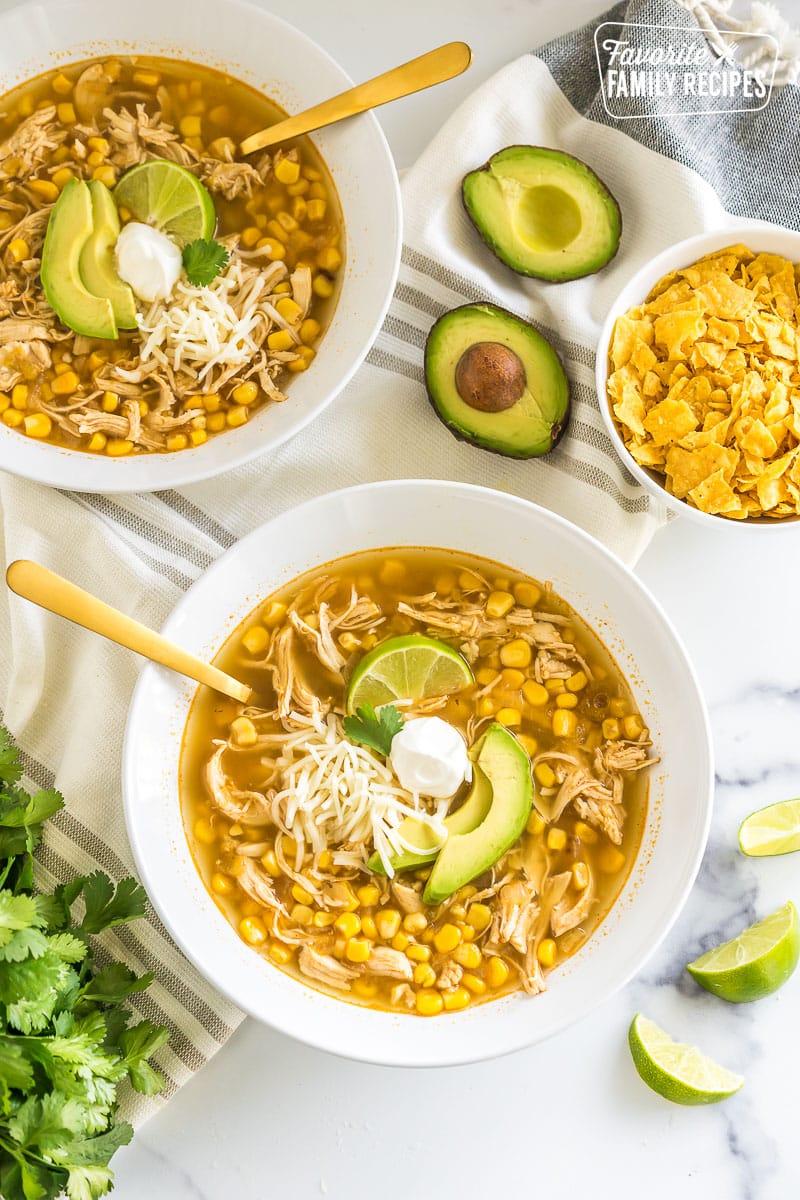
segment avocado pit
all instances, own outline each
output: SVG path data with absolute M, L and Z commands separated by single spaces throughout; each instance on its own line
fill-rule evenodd
M 455 387 L 461 399 L 473 409 L 489 413 L 505 411 L 517 403 L 524 393 L 527 381 L 524 367 L 518 355 L 506 345 L 494 342 L 478 342 L 468 347 L 457 362 L 455 373 Z

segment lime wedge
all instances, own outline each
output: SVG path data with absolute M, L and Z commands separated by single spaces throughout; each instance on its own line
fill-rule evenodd
M 124 173 L 112 192 L 117 206 L 126 208 L 135 220 L 152 226 L 166 233 L 182 248 L 190 242 L 199 238 L 207 239 L 213 236 L 216 223 L 216 214 L 213 201 L 207 189 L 189 170 L 169 160 L 157 159 L 139 164 Z
M 473 682 L 473 677 L 469 666 L 461 654 L 445 643 L 422 635 L 410 634 L 389 639 L 378 645 L 359 662 L 352 675 L 348 689 L 346 703 L 347 713 L 354 713 L 362 703 L 377 706 L 402 700 L 416 701 L 459 691 Z
M 800 933 L 795 905 L 789 902 L 774 913 L 749 927 L 736 937 L 711 950 L 687 965 L 687 969 L 702 987 L 725 1000 L 738 1003 L 754 1001 L 772 993 L 782 986 L 794 971 L 800 958 Z
M 722 1067 L 701 1053 L 696 1047 L 676 1042 L 653 1022 L 637 1013 L 629 1029 L 628 1040 L 635 1067 L 640 1076 L 649 1087 L 668 1100 L 682 1105 L 699 1105 L 715 1103 L 732 1095 L 742 1087 L 744 1079 Z
M 739 829 L 738 839 L 740 850 L 746 855 L 758 857 L 780 855 L 800 850 L 800 798 L 776 803 L 755 811 L 745 818 Z

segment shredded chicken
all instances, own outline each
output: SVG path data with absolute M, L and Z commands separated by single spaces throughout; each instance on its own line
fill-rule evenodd
M 68 137 L 68 130 L 58 122 L 56 105 L 49 104 L 34 111 L 32 115 L 23 120 L 0 147 L 0 180 L 26 180 L 36 173 L 47 161 L 53 153 Z
M 206 785 L 212 802 L 230 821 L 245 825 L 265 824 L 268 820 L 264 796 L 258 792 L 238 789 L 225 773 L 222 760 L 227 748 L 227 742 L 218 742 L 214 753 L 207 763 L 205 774 Z
M 450 958 L 439 973 L 437 979 L 437 986 L 443 990 L 451 990 L 456 988 L 461 981 L 463 974 L 463 968 Z
M 636 772 L 657 762 L 658 758 L 649 758 L 648 753 L 649 742 L 645 742 L 625 740 L 618 740 L 604 743 L 597 751 L 595 760 L 598 768 L 608 773 L 616 771 L 629 772 Z
M 367 972 L 384 977 L 402 980 L 409 982 L 413 981 L 413 969 L 410 961 L 402 951 L 395 950 L 389 947 L 374 946 L 365 966 Z
M 504 885 L 498 893 L 499 907 L 495 912 L 491 929 L 492 940 L 500 944 L 508 943 L 521 954 L 525 953 L 532 928 L 540 910 L 535 901 L 536 897 L 536 890 L 531 883 L 520 880 Z
M 358 970 L 328 955 L 319 953 L 306 944 L 301 947 L 298 957 L 298 965 L 301 972 L 308 977 L 335 989 L 346 991 L 350 990 L 352 981 L 360 974 Z
M 590 871 L 590 881 L 588 886 L 581 892 L 576 902 L 570 903 L 569 899 L 565 897 L 553 906 L 550 921 L 553 936 L 557 937 L 581 924 L 588 916 L 592 907 L 596 901 L 594 893 L 594 881 Z
M 395 879 L 391 884 L 391 890 L 395 900 L 405 914 L 424 911 L 424 906 L 420 892 L 410 885 L 404 884 Z
M 237 878 L 239 885 L 252 900 L 282 914 L 286 915 L 286 909 L 276 893 L 271 879 L 263 869 L 249 857 L 244 857 Z

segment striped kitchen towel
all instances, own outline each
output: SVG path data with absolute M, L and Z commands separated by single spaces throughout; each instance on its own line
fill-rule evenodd
M 3 556 L 38 560 L 146 623 L 158 628 L 182 592 L 218 555 L 254 526 L 295 503 L 346 484 L 396 477 L 451 478 L 504 489 L 551 507 L 599 537 L 628 562 L 634 562 L 665 519 L 665 508 L 638 488 L 614 454 L 602 424 L 592 378 L 598 329 L 613 295 L 644 260 L 674 240 L 727 222 L 727 210 L 795 224 L 798 219 L 791 188 L 766 184 L 798 162 L 798 89 L 787 86 L 757 118 L 715 116 L 674 121 L 655 113 L 635 122 L 615 123 L 602 112 L 593 46 L 594 24 L 508 65 L 462 106 L 403 180 L 407 238 L 397 293 L 379 339 L 352 385 L 320 418 L 280 450 L 217 480 L 172 492 L 108 498 L 63 493 L 0 474 Z M 140 665 L 132 655 L 8 595 L 0 590 L 0 716 L 24 751 L 28 782 L 62 789 L 68 807 L 51 821 L 40 855 L 39 883 L 45 886 L 100 867 L 116 879 L 133 870 L 120 801 L 120 758 L 126 711 Z M 454 440 L 425 402 L 421 361 L 426 332 L 440 313 L 461 303 L 489 299 L 533 321 L 559 348 L 572 383 L 573 409 L 568 435 L 546 460 L 515 463 Z M 516 277 L 485 249 L 461 208 L 461 176 L 505 145 L 522 142 L 560 147 L 589 162 L 617 196 L 625 219 L 622 245 L 615 262 L 595 277 L 557 286 Z M 158 1059 L 169 1083 L 161 1099 L 129 1098 L 127 1115 L 139 1123 L 193 1074 L 229 1036 L 242 1016 L 186 962 L 155 915 L 149 920 L 104 935 L 104 948 L 139 972 L 153 970 L 157 980 L 146 994 L 132 998 L 141 1015 L 169 1025 L 173 1037 Z M 696 28 L 693 15 L 666 0 L 632 0 L 613 9 L 612 18 Z

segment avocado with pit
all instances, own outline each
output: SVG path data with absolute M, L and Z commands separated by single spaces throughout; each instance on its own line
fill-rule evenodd
M 486 817 L 472 831 L 449 837 L 439 854 L 429 877 L 423 896 L 425 904 L 437 905 L 491 867 L 520 837 L 530 816 L 533 794 L 530 760 L 525 750 L 511 733 L 499 723 L 492 723 L 477 744 L 477 767 L 486 775 L 492 790 L 492 801 Z
M 455 812 L 445 818 L 443 823 L 449 837 L 470 832 L 482 822 L 488 813 L 492 800 L 492 790 L 487 777 L 479 767 L 474 766 L 471 786 L 463 802 Z M 398 827 L 398 833 L 408 842 L 421 848 L 431 846 L 429 851 L 422 853 L 404 851 L 392 858 L 391 862 L 395 873 L 432 862 L 439 852 L 438 840 L 430 828 L 411 817 L 406 817 Z M 370 870 L 379 874 L 387 873 L 377 852 L 372 855 L 367 864 Z
M 424 364 L 427 393 L 436 413 L 454 435 L 486 449 L 514 458 L 529 458 L 544 455 L 554 447 L 564 431 L 569 413 L 569 384 L 560 359 L 552 346 L 533 326 L 504 309 L 491 303 L 476 303 L 456 308 L 442 315 L 430 330 L 425 349 Z
M 91 193 L 86 181 L 72 180 L 65 185 L 50 214 L 42 254 L 41 279 L 46 299 L 61 320 L 75 332 L 92 338 L 117 339 L 117 327 L 111 302 L 107 297 L 94 295 L 85 285 L 80 274 L 80 255 L 93 230 L 93 215 Z
M 119 215 L 110 190 L 99 181 L 93 180 L 88 182 L 92 206 L 93 229 L 81 251 L 79 262 L 79 271 L 84 285 L 93 295 L 107 298 L 111 303 L 117 327 L 123 329 L 137 329 L 136 304 L 132 290 L 120 277 L 115 269 L 113 253 L 120 230 Z
M 565 152 L 542 147 L 514 145 L 495 153 L 484 166 L 467 174 L 461 186 L 464 206 L 484 241 L 499 259 L 518 273 L 555 282 L 567 281 L 594 273 L 607 264 L 617 252 L 621 235 L 621 212 L 613 195 L 589 166 Z

